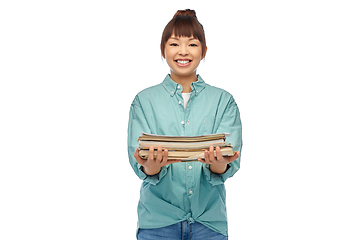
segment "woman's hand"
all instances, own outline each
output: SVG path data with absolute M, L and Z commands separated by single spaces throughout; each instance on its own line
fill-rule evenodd
M 236 160 L 239 156 L 241 152 L 236 152 L 235 156 L 223 157 L 219 146 L 216 147 L 216 158 L 214 152 L 214 148 L 213 146 L 209 148 L 209 151 L 205 149 L 204 155 L 204 159 L 199 158 L 198 161 L 210 165 L 210 170 L 215 173 L 221 174 L 225 172 L 227 169 L 227 165 L 232 162 Z
M 158 146 L 157 152 L 160 154 L 157 154 L 156 158 L 154 158 L 154 151 L 155 151 L 153 146 L 152 145 L 149 149 L 149 154 L 148 159 L 142 159 L 139 155 L 139 149 L 136 149 L 134 156 L 136 160 L 139 164 L 143 166 L 143 170 L 145 174 L 150 175 L 154 175 L 160 172 L 161 168 L 162 167 L 172 163 L 181 162 L 181 160 L 168 160 L 168 150 L 164 148 L 164 154 L 162 157 L 162 147 Z

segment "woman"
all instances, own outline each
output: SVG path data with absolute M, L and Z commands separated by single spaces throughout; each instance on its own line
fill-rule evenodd
M 128 150 L 130 163 L 136 173 L 143 182 L 140 193 L 140 199 L 138 207 L 138 232 L 137 236 L 139 240 L 156 239 L 166 239 L 219 240 L 228 239 L 224 181 L 235 174 L 240 166 L 240 152 L 242 145 L 242 131 L 239 110 L 232 96 L 224 90 L 206 84 L 196 72 L 201 60 L 205 57 L 207 49 L 204 31 L 196 16 L 195 11 L 187 9 L 178 11 L 164 29 L 161 44 L 161 52 L 170 67 L 170 74 L 159 84 L 141 91 L 135 98 L 131 106 L 128 131 Z M 227 140 L 237 152 L 233 157 L 222 157 L 219 148 L 212 147 L 204 152 L 204 159 L 198 159 L 198 162 L 181 162 L 177 160 L 167 160 L 168 151 L 158 146 L 151 147 L 149 157 L 145 160 L 139 157 L 138 144 L 138 138 L 142 132 L 161 135 L 178 136 L 193 136 L 217 133 L 231 133 Z M 154 147 L 158 147 L 158 151 L 164 151 L 164 155 L 159 154 L 154 159 Z

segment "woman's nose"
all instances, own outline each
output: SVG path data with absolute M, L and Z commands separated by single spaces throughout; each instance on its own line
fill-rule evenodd
M 187 55 L 188 53 L 187 46 L 181 46 L 179 53 L 181 55 Z

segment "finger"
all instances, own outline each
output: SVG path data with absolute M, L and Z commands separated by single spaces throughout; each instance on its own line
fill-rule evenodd
M 146 161 L 146 160 L 141 158 L 139 155 L 139 149 L 137 148 L 134 154 L 134 156 L 136 160 L 140 165 L 144 165 Z
M 205 150 L 204 153 L 204 160 L 206 164 L 211 164 L 209 155 L 209 151 L 207 150 Z
M 162 152 L 162 147 L 159 145 L 157 149 L 157 154 L 156 161 L 159 163 L 161 163 L 163 159 Z
M 168 159 L 170 160 L 167 160 L 165 165 L 167 165 L 180 162 L 182 161 L 177 159 L 176 160 L 172 159 Z
M 154 147 L 152 146 L 151 145 L 149 149 L 149 153 L 148 160 L 150 161 L 154 161 Z
M 167 159 L 166 160 L 168 159 L 168 150 L 166 149 L 164 149 L 164 154 L 163 159 Z
M 197 159 L 197 160 L 202 163 L 205 163 L 206 165 L 206 161 L 204 159 L 200 158 Z
M 216 158 L 218 161 L 222 161 L 223 159 L 223 158 L 220 147 L 218 145 L 216 148 Z
M 175 163 L 182 162 L 182 160 L 180 159 L 168 159 L 166 158 L 165 162 L 164 159 L 161 165 L 164 166 Z
M 234 156 L 226 157 L 227 162 L 230 163 L 234 161 L 240 156 L 240 152 L 239 151 L 237 152 L 236 153 Z
M 168 150 L 166 149 L 164 149 L 164 153 L 162 157 L 161 164 L 162 166 L 166 166 L 168 163 L 167 164 L 168 160 Z
M 209 158 L 210 162 L 212 162 L 216 160 L 214 152 L 214 148 L 212 145 L 209 149 Z

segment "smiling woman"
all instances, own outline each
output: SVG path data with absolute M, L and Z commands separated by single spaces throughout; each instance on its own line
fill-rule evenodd
M 204 29 L 201 23 L 197 19 L 195 11 L 191 10 L 186 10 L 182 11 L 178 11 L 173 18 L 166 26 L 163 32 L 161 43 L 161 52 L 163 57 L 165 58 L 165 53 L 164 51 L 166 42 L 168 41 L 170 37 L 174 36 L 178 38 L 179 37 L 188 37 L 188 38 L 192 37 L 198 40 L 201 44 L 201 49 L 204 58 L 205 56 L 207 47 L 206 46 L 206 42 Z
M 164 29 L 161 44 L 161 51 L 162 55 L 166 60 L 170 68 L 171 74 L 171 79 L 183 86 L 183 93 L 190 93 L 191 89 L 190 83 L 197 81 L 196 71 L 201 61 L 205 56 L 207 50 L 204 29 L 197 19 L 195 11 L 187 9 L 189 10 L 178 11 Z
M 135 98 L 130 109 L 128 132 L 128 150 L 130 163 L 134 171 L 143 182 L 138 209 L 138 239 L 178 239 L 185 235 L 186 240 L 206 239 L 227 240 L 227 219 L 225 201 L 225 188 L 224 183 L 227 178 L 232 177 L 240 168 L 240 152 L 242 145 L 242 130 L 239 111 L 233 97 L 227 91 L 208 85 L 197 73 L 197 69 L 207 50 L 204 31 L 196 16 L 195 11 L 187 9 L 178 11 L 164 29 L 161 45 L 161 52 L 170 67 L 170 72 L 162 83 L 143 90 Z M 160 135 L 177 136 L 195 136 L 219 133 L 232 133 L 227 140 L 233 145 L 236 152 L 234 156 L 223 156 L 218 148 L 203 149 L 205 157 L 191 163 L 187 163 L 176 160 L 168 159 L 169 150 L 160 146 L 150 146 L 148 159 L 143 159 L 139 156 L 138 139 L 142 132 Z M 157 152 L 164 152 L 155 156 L 155 147 Z
M 197 81 L 196 71 L 204 55 L 202 52 L 201 44 L 199 40 L 193 37 L 177 37 L 173 34 L 168 40 L 165 45 L 165 58 L 170 68 L 171 74 L 171 78 L 175 81 L 183 85 L 183 93 L 190 93 L 191 89 L 190 83 Z

